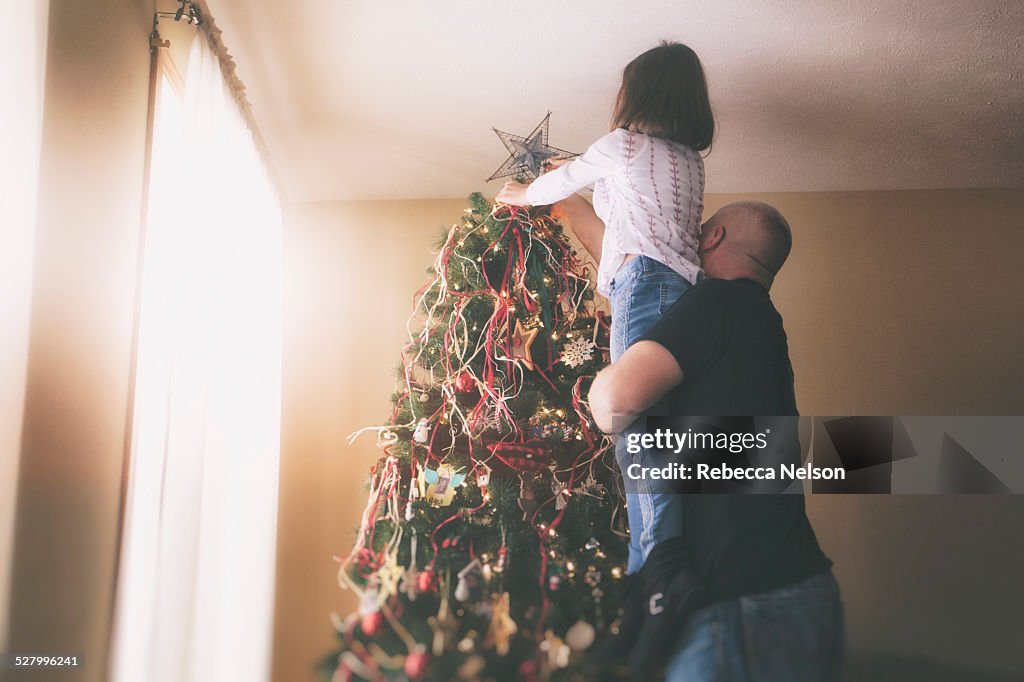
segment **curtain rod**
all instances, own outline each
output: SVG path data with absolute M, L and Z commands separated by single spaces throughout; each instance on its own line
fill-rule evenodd
M 283 206 L 285 199 L 283 188 L 268 150 L 252 112 L 252 108 L 246 94 L 246 87 L 237 74 L 235 60 L 228 51 L 221 38 L 222 31 L 217 26 L 204 0 L 176 0 L 180 5 L 176 12 L 164 12 L 154 11 L 152 32 L 150 36 L 150 50 L 153 54 L 159 48 L 169 48 L 170 41 L 161 39 L 158 30 L 159 17 L 171 17 L 177 22 L 184 20 L 204 34 L 210 48 L 220 65 L 224 82 L 236 103 L 251 134 L 255 145 L 278 196 L 279 201 Z
M 161 17 L 172 17 L 175 22 L 179 22 L 184 18 L 187 23 L 199 27 L 203 22 L 202 17 L 202 13 L 199 7 L 189 0 L 178 0 L 180 5 L 176 12 L 160 11 L 156 11 L 154 6 L 153 23 L 153 27 L 150 36 L 150 50 L 152 54 L 157 48 L 164 47 L 169 47 L 170 41 L 160 39 L 158 28 L 158 22 Z

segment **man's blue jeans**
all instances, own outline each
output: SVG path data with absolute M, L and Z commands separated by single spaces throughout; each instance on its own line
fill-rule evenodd
M 654 324 L 691 286 L 687 280 L 667 266 L 642 254 L 634 258 L 621 267 L 611 282 L 610 298 L 612 310 L 611 357 L 613 363 Z M 626 441 L 630 433 L 643 431 L 644 421 L 642 417 L 621 432 L 616 447 L 616 458 L 624 480 L 627 504 L 627 516 L 630 532 L 627 572 L 631 574 L 639 571 L 653 546 L 669 538 L 682 536 L 682 495 L 655 491 L 650 480 L 632 481 L 626 474 L 629 465 L 635 463 L 643 465 L 650 459 L 645 450 L 633 455 L 626 451 Z M 668 406 L 664 399 L 647 411 L 649 415 L 668 415 Z
M 666 682 L 829 682 L 840 679 L 844 647 L 842 605 L 837 584 L 830 570 L 793 585 L 764 593 L 726 600 L 695 612 L 685 621 L 667 668 Z

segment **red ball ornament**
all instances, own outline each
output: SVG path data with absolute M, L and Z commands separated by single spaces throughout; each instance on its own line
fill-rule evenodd
M 432 569 L 426 569 L 417 575 L 417 588 L 419 592 L 423 593 L 432 592 L 436 584 L 436 575 Z
M 455 379 L 454 386 L 457 392 L 465 394 L 473 391 L 476 387 L 476 383 L 472 376 L 468 371 L 464 371 Z
M 429 662 L 428 654 L 424 651 L 418 651 L 407 654 L 403 668 L 406 675 L 412 680 L 418 680 L 425 676 Z
M 379 611 L 366 614 L 362 617 L 360 623 L 360 627 L 364 634 L 370 637 L 376 637 L 381 633 L 383 618 Z
M 519 678 L 525 682 L 535 682 L 538 678 L 538 670 L 537 661 L 530 659 L 528 659 L 521 664 L 518 669 L 519 674 Z

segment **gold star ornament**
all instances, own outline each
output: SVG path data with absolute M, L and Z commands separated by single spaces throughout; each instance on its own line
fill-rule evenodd
M 517 319 L 515 328 L 511 340 L 511 346 L 510 350 L 513 360 L 521 361 L 526 368 L 532 371 L 536 368 L 532 358 L 532 345 L 541 329 L 535 328 L 529 330 L 525 329 L 521 321 Z

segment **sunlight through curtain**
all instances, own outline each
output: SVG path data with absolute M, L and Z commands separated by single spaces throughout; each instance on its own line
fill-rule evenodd
M 117 601 L 112 676 L 119 682 L 158 681 L 269 680 L 271 651 L 280 430 L 282 242 L 281 208 L 263 161 L 203 32 L 196 32 L 180 96 L 166 73 L 158 81 L 148 211 L 143 262 L 131 462 Z
M 8 608 L 14 533 L 15 507 L 26 383 L 37 203 L 42 129 L 49 1 L 12 3 L 4 8 L 4 21 L 0 22 L 0 110 L 0 203 L 0 341 L 0 651 L 5 650 L 8 633 Z

